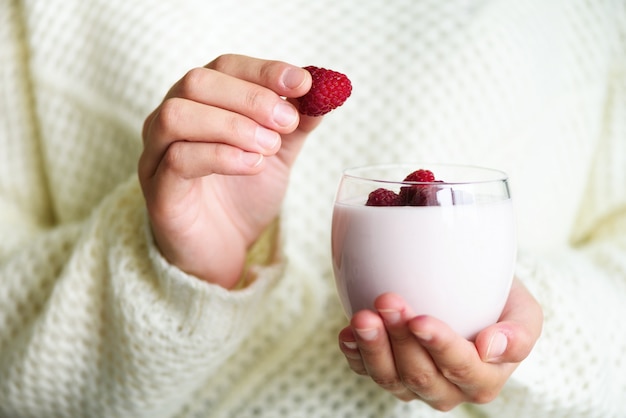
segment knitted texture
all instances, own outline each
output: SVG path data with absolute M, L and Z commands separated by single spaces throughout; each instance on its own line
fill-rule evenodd
M 530 357 L 518 368 L 497 399 L 488 405 L 461 405 L 445 417 L 624 417 L 626 384 L 626 190 L 626 5 L 623 1 L 543 0 L 469 0 L 231 1 L 14 0 L 0 3 L 0 354 L 0 417 L 333 417 L 443 417 L 421 402 L 402 403 L 349 369 L 337 346 L 337 332 L 347 323 L 335 293 L 330 260 L 330 224 L 333 196 L 344 167 L 391 161 L 465 163 L 497 168 L 509 172 L 518 222 L 520 255 L 516 273 L 544 307 L 545 329 Z M 295 166 L 280 221 L 281 240 L 270 233 L 248 258 L 251 280 L 232 292 L 198 280 L 167 263 L 154 246 L 135 172 L 141 145 L 140 131 L 144 118 L 157 106 L 171 85 L 190 69 L 228 52 L 331 68 L 348 75 L 353 84 L 352 97 L 310 136 Z

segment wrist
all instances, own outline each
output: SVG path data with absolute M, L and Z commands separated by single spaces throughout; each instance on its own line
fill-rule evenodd
M 173 241 L 161 235 L 156 229 L 152 228 L 155 245 L 165 260 L 184 272 L 206 282 L 218 285 L 229 290 L 237 285 L 244 271 L 247 250 L 244 242 L 236 239 L 231 235 L 215 234 L 207 234 L 208 238 L 199 242 L 183 238 Z M 229 238 L 221 240 L 215 237 L 225 236 Z

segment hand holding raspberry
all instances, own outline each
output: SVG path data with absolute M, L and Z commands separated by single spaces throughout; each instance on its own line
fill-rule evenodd
M 291 168 L 300 151 L 309 132 L 322 121 L 318 118 L 301 118 L 294 100 L 310 90 L 311 82 L 310 74 L 299 66 L 238 55 L 228 54 L 216 58 L 205 67 L 192 69 L 173 85 L 160 105 L 147 118 L 143 129 L 144 148 L 138 166 L 138 173 L 155 242 L 164 257 L 180 269 L 201 279 L 229 288 L 236 285 L 243 271 L 247 249 L 278 216 L 287 186 Z M 254 96 L 255 100 L 241 99 Z

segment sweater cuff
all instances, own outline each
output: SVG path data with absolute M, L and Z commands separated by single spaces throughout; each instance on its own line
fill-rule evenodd
M 179 318 L 170 317 L 167 322 L 177 323 L 179 330 L 186 329 L 200 332 L 203 327 L 214 335 L 223 332 L 228 333 L 238 324 L 254 322 L 252 319 L 266 297 L 284 271 L 284 263 L 279 253 L 278 220 L 270 225 L 248 252 L 244 271 L 237 286 L 232 291 L 215 284 L 209 283 L 183 271 L 166 260 L 156 246 L 150 226 L 146 215 L 145 230 L 148 253 L 164 303 L 170 306 L 166 312 Z

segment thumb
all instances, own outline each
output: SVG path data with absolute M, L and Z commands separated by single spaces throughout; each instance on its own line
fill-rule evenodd
M 541 333 L 543 321 L 543 315 L 541 307 L 519 280 L 515 279 L 508 299 L 499 322 L 481 331 L 476 338 L 475 344 L 481 358 L 484 362 L 497 363 L 518 363 L 525 359 L 530 353 Z
M 534 344 L 534 339 L 527 333 L 523 327 L 518 324 L 510 322 L 501 322 L 484 330 L 477 336 L 475 344 L 478 352 L 481 358 L 484 362 L 495 363 L 518 363 L 525 359 L 529 354 Z
M 282 144 L 280 149 L 277 154 L 285 163 L 287 166 L 291 166 L 295 161 L 304 144 L 305 141 L 309 134 L 323 121 L 324 117 L 313 117 L 300 114 L 298 127 L 291 133 L 282 135 Z M 297 104 L 294 99 L 286 99 L 291 103 L 297 108 Z

